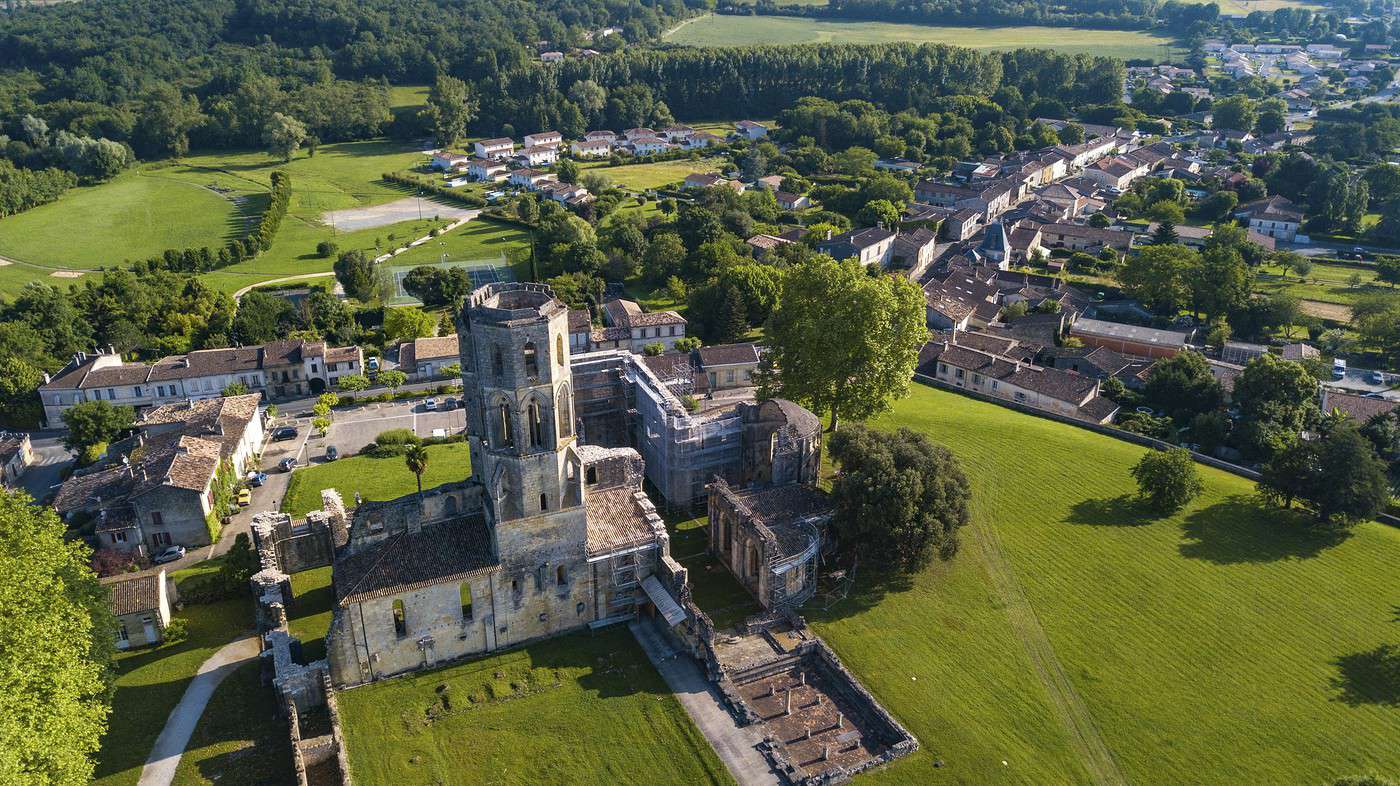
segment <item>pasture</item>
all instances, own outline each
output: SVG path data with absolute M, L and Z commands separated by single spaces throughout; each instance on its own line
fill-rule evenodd
M 642 191 L 660 188 L 664 186 L 678 186 L 688 174 L 716 172 L 725 163 L 724 159 L 716 157 L 702 157 L 694 160 L 688 159 L 670 160 L 648 163 L 627 164 L 619 166 L 584 165 L 579 168 L 583 172 L 594 172 L 605 177 L 613 184 L 632 191 Z
M 1400 687 L 1377 673 L 1378 653 L 1400 633 L 1394 567 L 1400 559 L 1400 530 L 1369 522 L 1342 534 L 1319 534 L 1295 514 L 1259 505 L 1245 479 L 1202 467 L 1206 492 L 1179 514 L 1157 519 L 1139 508 L 1129 470 L 1145 449 L 1107 437 L 919 385 L 874 425 L 880 428 L 910 427 L 946 444 L 959 456 L 975 491 L 973 518 L 957 557 L 904 579 L 879 581 L 867 570 L 856 593 L 829 610 L 803 609 L 816 629 L 879 699 L 922 740 L 920 752 L 869 778 L 871 783 L 1322 783 L 1347 774 L 1400 771 Z
M 817 19 L 799 17 L 711 15 L 688 22 L 667 34 L 666 40 L 672 43 L 706 47 L 832 43 L 870 44 L 875 43 L 942 43 L 982 50 L 1011 50 L 1021 48 L 1046 48 L 1071 53 L 1086 53 L 1124 58 L 1165 59 L 1173 39 L 1146 32 L 1039 26 L 1002 27 L 965 27 Z

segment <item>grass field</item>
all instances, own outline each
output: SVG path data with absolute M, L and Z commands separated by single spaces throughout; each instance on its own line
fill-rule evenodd
M 493 259 L 510 254 L 512 249 L 528 247 L 529 237 L 525 230 L 487 218 L 481 217 L 397 256 L 386 263 L 395 267 L 428 264 L 443 261 L 444 254 L 451 261 Z
M 1316 10 L 1323 7 L 1319 4 L 1289 0 L 1214 0 L 1222 14 L 1238 14 L 1247 15 L 1256 11 L 1269 12 L 1282 8 L 1307 8 Z
M 365 786 L 414 783 L 542 784 L 547 783 L 732 784 L 727 771 L 624 627 L 615 626 L 598 632 L 548 640 L 482 659 L 360 687 L 340 694 L 340 705 L 354 779 Z
M 414 475 L 408 470 L 402 457 L 376 458 L 355 455 L 332 462 L 316 464 L 295 470 L 281 505 L 283 511 L 299 517 L 320 508 L 320 490 L 335 487 L 349 505 L 357 492 L 367 501 L 381 501 L 393 499 L 414 492 L 417 488 Z M 423 478 L 423 488 L 427 489 L 444 483 L 463 480 L 470 474 L 469 449 L 465 442 L 428 446 L 429 464 Z
M 211 784 L 268 784 L 295 783 L 290 742 L 287 734 L 286 721 L 279 717 L 278 701 L 273 688 L 262 685 L 261 664 L 254 662 L 243 665 L 226 678 L 214 692 L 192 735 L 175 773 L 174 783 L 180 786 L 205 786 Z
M 251 602 L 244 597 L 215 603 L 189 606 L 173 616 L 188 620 L 188 636 L 184 642 L 130 651 L 118 654 L 116 688 L 107 732 L 99 752 L 94 783 L 100 786 L 132 786 L 137 783 L 144 763 L 171 710 L 175 707 L 201 663 L 241 632 L 252 628 Z
M 1117 440 L 917 385 L 914 392 L 874 425 L 915 428 L 946 444 L 959 456 L 975 490 L 973 518 L 958 556 L 904 581 L 875 582 L 867 572 L 857 594 L 827 612 L 809 606 L 803 612 L 841 657 L 923 743 L 919 753 L 868 779 L 872 783 L 1085 783 L 1116 769 L 1127 782 L 1189 784 L 1252 783 L 1322 783 L 1345 774 L 1400 771 L 1400 689 L 1375 675 L 1378 647 L 1395 639 L 1400 602 L 1393 569 L 1400 559 L 1400 530 L 1369 522 L 1338 538 L 1313 535 L 1293 515 L 1256 505 L 1251 482 L 1202 467 L 1206 492 L 1179 515 L 1153 520 L 1134 504 L 1129 469 L 1144 449 Z M 1097 739 L 1112 755 L 1107 764 L 1083 753 Z
M 716 172 L 725 164 L 725 159 L 717 157 L 706 157 L 695 160 L 673 160 L 650 163 L 630 164 L 614 167 L 593 165 L 580 167 L 582 171 L 595 171 L 605 177 L 614 184 L 627 189 L 638 191 L 653 189 L 668 185 L 678 185 L 688 174 Z
M 1291 270 L 1286 273 L 1277 265 L 1268 264 L 1261 266 L 1256 277 L 1258 290 L 1265 292 L 1286 291 L 1300 299 L 1347 305 L 1353 305 L 1361 295 L 1378 292 L 1394 292 L 1394 288 L 1376 282 L 1376 275 L 1373 268 L 1348 266 L 1315 262 L 1305 278 L 1301 278 Z M 1359 286 L 1352 287 L 1351 282 L 1353 276 L 1359 277 Z
M 1047 48 L 1072 53 L 1086 53 L 1126 58 L 1163 59 L 1166 55 L 1163 46 L 1173 44 L 1172 39 L 1144 32 L 1103 30 L 1066 27 L 961 27 L 810 19 L 801 17 L 709 15 L 684 24 L 668 35 L 666 40 L 672 43 L 708 47 L 826 43 L 943 43 L 983 50 L 1008 50 L 1020 48 Z
M 375 205 L 402 199 L 409 191 L 381 180 L 382 173 L 409 169 L 427 160 L 417 148 L 383 140 L 322 145 L 314 157 L 303 153 L 286 165 L 262 152 L 193 155 L 179 160 L 144 164 L 105 185 L 73 191 L 56 202 L 0 221 L 0 255 L 24 264 L 0 265 L 0 294 L 11 294 L 33 279 L 62 284 L 72 280 L 52 277 L 53 267 L 85 271 L 157 254 L 167 248 L 218 246 L 242 232 L 243 214 L 261 215 L 273 170 L 288 170 L 294 187 L 291 205 L 272 247 L 253 260 L 204 275 L 211 286 L 230 292 L 263 280 L 330 270 L 334 260 L 316 255 L 316 244 L 329 239 L 342 250 L 360 249 L 376 255 L 427 234 L 433 227 L 431 202 L 425 201 L 424 218 L 355 232 L 339 232 L 321 219 L 326 211 Z M 523 232 L 465 229 L 453 234 L 463 253 L 475 253 L 475 244 L 490 244 L 492 256 L 500 248 L 524 245 Z M 416 101 L 418 87 L 395 91 L 395 100 Z

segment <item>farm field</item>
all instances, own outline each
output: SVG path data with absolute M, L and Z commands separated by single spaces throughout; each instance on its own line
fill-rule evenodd
M 825 612 L 809 606 L 803 614 L 864 682 L 922 741 L 920 752 L 869 778 L 871 783 L 1080 783 L 1103 779 L 1140 783 L 1321 783 L 1348 774 L 1400 770 L 1400 694 L 1375 673 L 1379 647 L 1395 639 L 1396 592 L 1393 567 L 1400 558 L 1400 531 L 1372 522 L 1330 539 L 1304 528 L 1296 515 L 1258 506 L 1247 480 L 1202 467 L 1206 492 L 1177 516 L 1153 520 L 1136 507 L 1129 470 L 1144 448 L 916 384 L 911 394 L 873 424 L 880 428 L 911 427 L 947 445 L 959 456 L 975 490 L 973 517 L 957 557 L 903 581 L 879 584 L 867 574 L 852 597 Z
M 492 656 L 356 688 L 340 694 L 340 705 L 354 782 L 368 786 L 409 783 L 480 783 L 503 784 L 576 783 L 731 784 L 728 772 L 625 628 L 615 626 L 598 631 L 547 640 Z
M 725 160 L 717 157 L 707 157 L 694 160 L 686 159 L 624 165 L 620 166 L 584 165 L 579 168 L 583 172 L 596 171 L 614 184 L 627 189 L 638 191 L 653 189 L 668 185 L 677 185 L 689 174 L 719 171 Z
M 352 502 L 357 491 L 366 501 L 385 501 L 415 492 L 417 487 L 414 475 L 407 468 L 402 456 L 379 458 L 367 456 L 353 456 L 330 462 L 315 464 L 295 470 L 281 505 L 282 511 L 298 517 L 321 507 L 320 491 L 327 488 L 336 488 L 345 500 Z M 423 477 L 423 488 L 427 489 L 444 483 L 464 480 L 470 473 L 469 449 L 465 442 L 428 446 L 429 462 Z
M 666 40 L 678 44 L 715 47 L 771 44 L 776 45 L 823 43 L 942 43 L 983 50 L 1009 50 L 1019 48 L 1048 48 L 1070 53 L 1085 53 L 1130 58 L 1162 59 L 1166 54 L 1163 47 L 1173 43 L 1173 39 L 1144 32 L 1037 26 L 1007 27 L 963 27 L 813 19 L 798 17 L 711 15 L 686 23 L 667 35 Z

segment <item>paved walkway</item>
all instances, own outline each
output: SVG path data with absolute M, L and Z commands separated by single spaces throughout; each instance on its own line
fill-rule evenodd
M 754 727 L 740 728 L 723 705 L 719 696 L 690 655 L 677 652 L 650 621 L 634 621 L 628 625 L 640 645 L 699 729 L 704 735 L 740 786 L 779 786 L 781 782 L 765 757 L 756 747 L 763 737 Z
M 179 762 L 192 734 L 211 696 L 220 683 L 239 667 L 257 658 L 260 649 L 257 636 L 248 636 L 224 646 L 202 664 L 160 733 L 144 766 L 137 786 L 169 786 L 172 782 Z

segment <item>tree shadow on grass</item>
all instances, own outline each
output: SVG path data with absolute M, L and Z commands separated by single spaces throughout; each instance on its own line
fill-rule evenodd
M 1338 657 L 1333 661 L 1339 672 L 1332 678 L 1332 687 L 1338 691 L 1337 699 L 1350 706 L 1373 705 L 1400 706 L 1400 647 L 1390 644 L 1383 644 L 1372 650 Z
M 1272 506 L 1252 496 L 1236 495 L 1208 507 L 1192 512 L 1183 521 L 1183 535 L 1187 540 L 1178 547 L 1182 556 L 1223 565 L 1272 562 L 1281 560 L 1313 558 L 1351 537 L 1347 530 L 1316 527 L 1311 517 L 1299 510 L 1287 510 Z
M 853 583 L 845 597 L 839 599 L 825 592 L 830 586 L 824 581 L 817 594 L 802 607 L 801 614 L 809 620 L 828 622 L 864 612 L 880 604 L 887 595 L 904 593 L 914 587 L 914 574 L 873 571 L 862 566 L 858 569 Z M 935 556 L 930 564 L 917 572 L 940 569 L 940 559 Z M 952 559 L 968 559 L 968 555 L 960 554 Z
M 1154 523 L 1160 515 L 1150 507 L 1143 498 L 1133 495 L 1125 494 L 1112 498 L 1083 500 L 1073 505 L 1067 521 L 1073 524 L 1096 526 L 1113 526 L 1118 527 L 1147 525 Z

